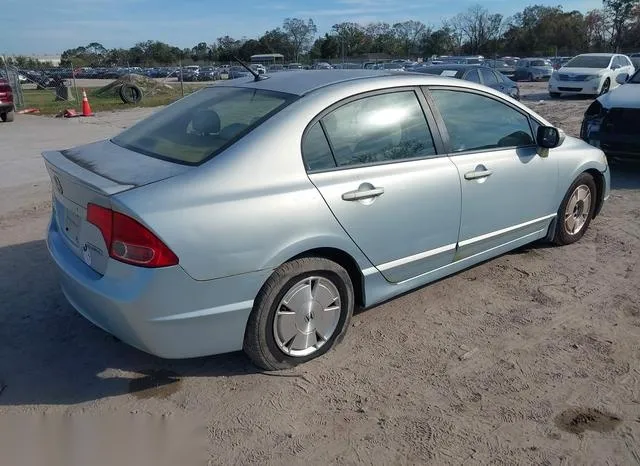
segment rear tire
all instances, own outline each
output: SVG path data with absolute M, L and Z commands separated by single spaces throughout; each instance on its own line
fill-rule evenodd
M 308 257 L 295 260 L 284 264 L 275 271 L 263 286 L 256 299 L 246 327 L 243 349 L 255 365 L 266 370 L 276 370 L 287 369 L 321 356 L 342 340 L 347 330 L 354 309 L 354 294 L 352 282 L 346 270 L 338 264 L 323 258 Z
M 597 200 L 597 190 L 595 182 L 592 176 L 587 173 L 582 173 L 572 184 L 566 194 L 558 211 L 556 223 L 556 229 L 553 242 L 558 245 L 566 245 L 571 244 L 579 240 L 584 235 L 588 228 L 593 217 Z
M 12 109 L 12 111 L 6 112 L 0 114 L 0 119 L 4 122 L 13 122 L 15 118 L 15 113 Z

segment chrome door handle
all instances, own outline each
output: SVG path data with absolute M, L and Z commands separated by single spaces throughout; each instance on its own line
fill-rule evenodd
M 372 198 L 382 195 L 384 192 L 384 188 L 380 187 L 366 190 L 356 190 L 347 192 L 342 195 L 342 199 L 346 201 L 353 201 L 365 199 Z
M 465 174 L 464 177 L 467 180 L 472 180 L 484 178 L 489 177 L 493 172 L 490 170 L 484 170 L 480 171 L 472 171 Z

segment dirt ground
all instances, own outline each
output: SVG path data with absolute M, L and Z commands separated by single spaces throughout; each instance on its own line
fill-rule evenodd
M 82 415 L 112 413 L 199 416 L 206 424 L 210 464 L 545 464 L 640 464 L 640 251 L 640 166 L 631 164 L 612 164 L 613 190 L 609 201 L 580 243 L 562 248 L 534 244 L 355 315 L 344 343 L 325 357 L 284 373 L 261 373 L 241 353 L 184 361 L 166 361 L 138 352 L 91 325 L 72 310 L 59 290 L 43 239 L 48 219 L 48 182 L 38 154 L 42 149 L 66 147 L 108 135 L 153 111 L 148 109 L 101 116 L 92 120 L 61 121 L 40 117 L 21 117 L 13 124 L 0 126 L 0 415 L 43 412 Z M 588 99 L 547 100 L 544 84 L 522 84 L 526 104 L 576 136 Z

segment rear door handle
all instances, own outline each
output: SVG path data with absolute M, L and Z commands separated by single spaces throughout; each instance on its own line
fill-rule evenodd
M 480 171 L 472 171 L 465 174 L 464 177 L 467 180 L 473 180 L 477 179 L 486 178 L 490 176 L 493 172 L 490 170 L 482 170 Z
M 354 201 L 371 198 L 378 197 L 384 193 L 384 188 L 379 187 L 371 189 L 363 190 L 356 190 L 347 192 L 342 195 L 342 199 L 346 201 Z

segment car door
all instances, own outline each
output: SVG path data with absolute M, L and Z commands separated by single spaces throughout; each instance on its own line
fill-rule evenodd
M 433 137 L 430 128 L 434 127 L 432 116 L 423 110 L 424 96 L 415 90 L 403 88 L 387 92 L 368 94 L 340 103 L 324 112 L 309 127 L 303 137 L 303 157 L 309 176 L 346 232 L 388 281 L 397 283 L 450 264 L 454 257 L 460 222 L 461 189 L 457 169 L 448 157 L 442 154 L 441 142 Z
M 429 91 L 444 138 L 446 137 L 449 156 L 458 169 L 462 190 L 462 216 L 456 259 L 464 258 L 517 242 L 544 236 L 558 208 L 558 166 L 556 157 L 552 154 L 544 157 L 539 154 L 534 138 L 533 123 L 525 112 L 503 100 L 485 93 L 457 88 L 432 87 Z

